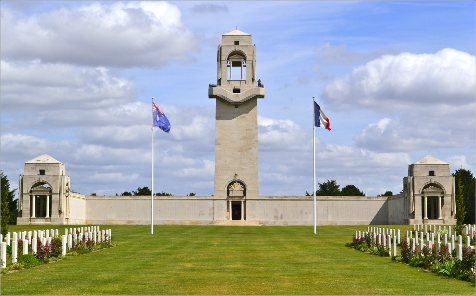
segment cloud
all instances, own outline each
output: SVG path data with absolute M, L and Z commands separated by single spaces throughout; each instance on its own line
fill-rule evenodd
M 376 58 L 384 54 L 393 54 L 396 52 L 394 50 L 386 49 L 379 50 L 374 52 L 360 53 L 355 52 L 348 49 L 347 45 L 332 45 L 329 43 L 325 43 L 316 47 L 315 51 L 320 62 L 329 63 L 356 63 Z
M 19 14 L 13 13 L 6 8 L 2 13 L 2 57 L 7 60 L 31 60 L 38 59 L 45 63 L 65 63 L 88 66 L 139 67 L 154 68 L 161 67 L 172 61 L 188 62 L 192 60 L 190 54 L 198 48 L 198 41 L 188 29 L 181 23 L 181 13 L 177 7 L 166 2 L 118 2 L 110 4 L 95 3 L 78 7 L 66 6 L 47 12 L 21 18 Z
M 192 13 L 205 14 L 209 13 L 224 12 L 228 12 L 228 8 L 226 4 L 220 5 L 208 3 L 202 3 L 200 4 L 194 5 L 191 9 Z
M 70 110 L 103 108 L 115 104 L 127 103 L 133 99 L 132 82 L 111 74 L 108 70 L 102 67 L 92 68 L 80 68 L 65 64 L 44 64 L 37 60 L 26 62 L 9 62 L 1 60 L 2 87 L 1 91 L 2 99 L 2 111 L 12 112 L 16 111 L 33 110 L 37 111 L 48 110 L 59 110 L 70 109 Z
M 294 150 L 301 151 L 307 149 L 310 147 L 308 142 L 309 136 L 303 127 L 296 124 L 290 120 L 277 120 L 260 116 L 258 116 L 259 144 L 260 149 L 264 151 L 272 150 L 273 151 Z
M 260 194 L 268 195 L 274 192 L 278 195 L 295 195 L 302 191 L 302 195 L 307 191 L 312 192 L 312 136 L 302 127 L 290 120 L 278 120 L 259 116 L 258 120 L 259 130 L 259 166 Z M 351 184 L 355 185 L 369 195 L 381 194 L 387 190 L 401 190 L 401 181 L 411 160 L 407 153 L 398 151 L 384 152 L 379 152 L 342 145 L 326 143 L 316 138 L 316 175 L 318 183 L 334 179 L 342 186 Z M 386 184 L 398 184 L 393 187 L 381 188 L 382 181 Z M 384 127 L 390 123 L 384 121 L 380 126 Z
M 326 85 L 320 98 L 333 110 L 349 110 L 357 108 L 362 108 L 380 111 L 393 111 L 410 110 L 416 107 L 430 108 L 436 105 L 448 105 L 459 106 L 474 103 L 475 77 L 475 57 L 463 52 L 447 48 L 432 54 L 421 54 L 403 53 L 396 55 L 385 55 L 356 68 L 348 75 L 342 78 L 336 79 Z

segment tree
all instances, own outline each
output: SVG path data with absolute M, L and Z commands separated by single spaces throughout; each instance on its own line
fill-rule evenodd
M 186 196 L 196 196 L 196 193 L 191 192 L 189 195 Z
M 126 192 L 121 193 L 121 196 L 132 196 L 132 193 L 130 192 L 124 191 Z
M 8 225 L 16 224 L 16 220 L 18 213 L 17 201 L 15 198 L 15 189 L 10 191 L 10 186 L 9 181 L 6 175 L 1 171 L 0 172 L 1 181 L 0 179 L 1 191 L 1 228 L 0 232 L 4 235 L 6 235 L 8 231 Z
M 174 196 L 170 193 L 161 192 L 159 193 L 155 193 L 155 196 Z
M 91 193 L 90 196 L 97 196 L 97 194 L 95 193 Z
M 151 196 L 151 190 L 147 187 L 139 187 L 138 186 L 137 191 L 132 191 L 132 194 L 135 196 Z
M 328 182 L 322 183 L 318 183 L 319 188 L 316 192 L 316 195 L 319 196 L 340 196 L 341 194 L 339 187 L 340 187 L 336 182 L 335 180 L 326 181 Z
M 463 223 L 466 212 L 464 201 L 464 187 L 461 179 L 460 177 L 457 181 L 456 185 L 457 191 L 455 198 L 456 206 L 456 212 L 455 217 L 457 221 L 456 225 L 455 230 L 457 234 L 462 235 L 463 233 L 464 224 Z
M 476 224 L 475 218 L 476 220 L 475 213 L 475 189 L 476 185 L 475 180 L 476 179 L 470 171 L 462 168 L 455 171 L 452 175 L 455 179 L 455 184 L 458 184 L 458 181 L 461 180 L 462 188 L 463 199 L 466 212 L 463 222 L 465 224 Z M 457 185 L 455 189 L 456 197 L 459 193 L 459 189 Z M 458 213 L 458 207 L 457 210 Z
M 366 195 L 355 186 L 353 185 L 348 185 L 344 187 L 343 187 L 341 191 L 341 195 L 344 196 L 364 196 Z
M 383 194 L 381 195 L 377 195 L 380 196 L 393 196 L 393 192 L 391 191 L 387 191 Z

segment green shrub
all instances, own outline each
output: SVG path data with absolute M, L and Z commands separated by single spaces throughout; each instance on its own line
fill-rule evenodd
M 20 256 L 18 262 L 23 263 L 23 264 L 25 268 L 32 267 L 39 265 L 40 265 L 40 262 L 34 255 L 30 254 L 24 254 Z

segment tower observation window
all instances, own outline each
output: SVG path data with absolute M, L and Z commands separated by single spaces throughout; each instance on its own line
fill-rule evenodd
M 228 71 L 227 79 L 230 80 L 246 80 L 246 61 L 228 61 L 227 66 L 229 68 Z

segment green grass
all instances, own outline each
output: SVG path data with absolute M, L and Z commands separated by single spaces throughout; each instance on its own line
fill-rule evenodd
M 371 255 L 343 246 L 351 241 L 355 230 L 366 230 L 365 226 L 334 226 L 318 227 L 316 236 L 312 232 L 312 227 L 276 227 L 178 226 L 154 226 L 154 235 L 150 235 L 150 226 L 106 226 L 112 229 L 114 247 L 80 256 L 69 256 L 59 261 L 36 267 L 2 275 L 2 294 L 166 294 L 371 294 L 462 294 L 475 295 L 475 289 L 470 283 L 437 275 L 384 258 Z M 9 231 L 33 230 L 41 227 L 11 226 Z M 62 230 L 64 226 L 50 227 Z M 411 229 L 401 225 L 401 230 Z

